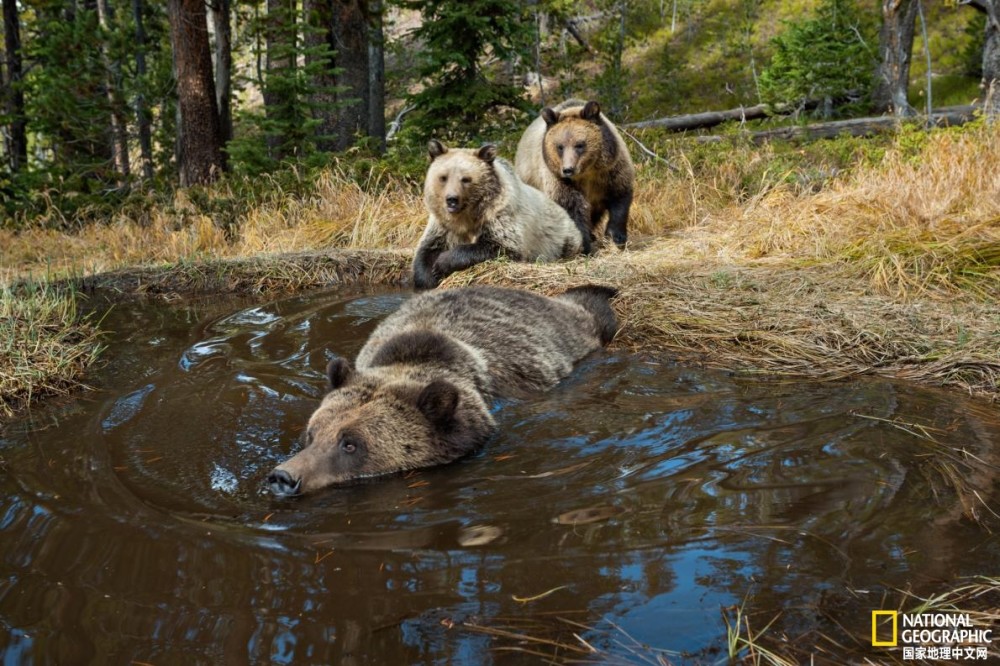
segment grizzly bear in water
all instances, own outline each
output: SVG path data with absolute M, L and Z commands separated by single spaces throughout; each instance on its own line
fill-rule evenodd
M 600 111 L 600 105 L 594 101 L 568 100 L 554 107 L 546 107 L 524 132 L 517 147 L 515 165 L 517 174 L 526 184 L 536 187 L 566 209 L 583 235 L 583 253 L 590 254 L 595 230 L 601 222 L 604 212 L 608 213 L 606 232 L 619 247 L 627 242 L 627 223 L 634 190 L 635 170 L 628 149 L 616 128 Z
M 583 238 L 563 208 L 534 188 L 527 186 L 516 176 L 510 163 L 497 157 L 495 146 L 487 145 L 477 150 L 448 148 L 435 139 L 427 145 L 431 162 L 426 176 L 424 194 L 429 220 L 414 257 L 413 268 L 414 286 L 418 289 L 434 288 L 448 275 L 503 254 L 514 261 L 551 261 L 575 256 L 581 252 Z
M 497 397 L 524 397 L 550 388 L 569 373 L 579 359 L 611 340 L 616 331 L 616 319 L 608 301 L 616 290 L 599 286 L 576 287 L 552 298 L 521 290 L 482 286 L 428 292 L 415 296 L 376 328 L 358 355 L 354 368 L 346 359 L 334 358 L 327 368 L 330 390 L 309 420 L 304 436 L 304 449 L 272 470 L 266 482 L 276 496 L 291 496 L 347 481 L 451 462 L 481 447 L 497 428 L 489 406 Z

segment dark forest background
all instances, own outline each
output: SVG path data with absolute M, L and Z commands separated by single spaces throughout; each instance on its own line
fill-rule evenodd
M 930 106 L 977 102 L 995 114 L 1000 102 L 990 91 L 1000 76 L 1000 0 L 935 1 L 931 0 L 592 0 L 467 0 L 272 0 L 248 2 L 225 0 L 3 0 L 0 191 L 5 226 L 24 224 L 35 207 L 56 205 L 68 215 L 90 203 L 123 201 L 137 192 L 207 184 L 231 174 L 253 177 L 326 164 L 333 157 L 383 162 L 389 170 L 418 173 L 426 140 L 432 136 L 459 143 L 514 138 L 542 105 L 574 95 L 597 98 L 614 121 L 624 123 L 683 113 L 755 105 L 798 111 L 782 122 L 888 113 L 905 116 L 926 112 Z

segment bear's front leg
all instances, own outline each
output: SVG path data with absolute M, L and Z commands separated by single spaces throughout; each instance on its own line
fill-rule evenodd
M 434 263 L 432 273 L 439 283 L 452 273 L 469 268 L 479 263 L 496 258 L 500 255 L 503 249 L 495 240 L 483 233 L 474 243 L 461 245 L 441 253 Z
M 621 248 L 624 247 L 627 241 L 627 225 L 630 207 L 632 201 L 633 195 L 632 191 L 627 191 L 611 198 L 608 202 L 608 211 L 609 217 L 605 235 L 610 236 L 616 245 Z
M 593 227 L 591 223 L 591 208 L 583 193 L 577 190 L 565 188 L 556 200 L 567 212 L 581 233 L 582 241 L 582 254 L 587 255 L 592 254 L 592 244 L 595 239 L 593 233 Z
M 445 250 L 444 238 L 440 237 L 421 245 L 415 254 L 413 265 L 413 273 L 414 289 L 419 290 L 434 289 L 443 278 L 436 277 L 434 268 L 437 261 Z

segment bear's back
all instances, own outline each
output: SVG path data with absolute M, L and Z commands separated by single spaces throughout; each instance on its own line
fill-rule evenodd
M 395 313 L 381 323 L 357 357 L 359 370 L 374 356 L 380 346 L 399 333 L 421 329 L 434 331 L 448 336 L 472 351 L 485 364 L 490 382 L 487 392 L 490 396 L 520 397 L 549 388 L 570 372 L 575 362 L 601 345 L 594 318 L 583 307 L 563 300 L 547 298 L 530 292 L 482 286 L 425 292 L 410 299 Z

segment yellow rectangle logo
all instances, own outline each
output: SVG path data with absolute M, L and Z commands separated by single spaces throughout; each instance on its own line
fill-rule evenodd
M 871 630 L 872 646 L 879 647 L 895 647 L 897 644 L 897 624 L 898 612 L 894 610 L 879 610 L 872 611 L 871 624 Z M 878 635 L 879 617 L 886 618 L 891 618 L 891 640 L 887 641 L 878 641 Z

